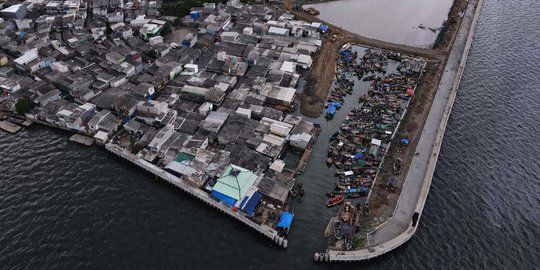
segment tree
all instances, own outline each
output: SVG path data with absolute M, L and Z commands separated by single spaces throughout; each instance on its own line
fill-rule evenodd
M 34 108 L 36 104 L 36 103 L 31 100 L 31 99 L 24 97 L 20 99 L 19 99 L 15 105 L 16 111 L 19 114 L 24 114 L 28 112 Z
M 160 32 L 160 35 L 163 37 L 165 37 L 170 34 L 172 30 L 170 25 L 167 22 L 163 27 Z

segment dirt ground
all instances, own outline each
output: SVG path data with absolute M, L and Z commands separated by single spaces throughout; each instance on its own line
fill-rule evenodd
M 456 0 L 449 13 L 449 17 L 447 26 L 441 33 L 436 42 L 437 49 L 425 49 L 376 40 L 361 36 L 347 31 L 341 28 L 323 21 L 316 17 L 302 11 L 293 10 L 291 0 L 285 0 L 283 3 L 284 8 L 298 18 L 310 22 L 322 22 L 328 25 L 330 30 L 326 37 L 318 53 L 315 57 L 313 65 L 307 76 L 307 84 L 303 94 L 300 97 L 301 113 L 310 117 L 317 117 L 322 113 L 327 96 L 334 76 L 338 49 L 347 43 L 351 43 L 370 47 L 374 47 L 386 49 L 426 58 L 435 61 L 444 62 L 453 42 L 456 33 L 462 19 L 457 15 L 467 6 L 467 0 Z M 335 33 L 338 39 L 333 42 L 330 40 Z

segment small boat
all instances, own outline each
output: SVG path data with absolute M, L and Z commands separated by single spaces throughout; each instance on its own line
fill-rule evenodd
M 342 195 L 337 195 L 329 199 L 326 203 L 326 204 L 328 207 L 332 207 L 337 205 L 343 202 L 345 197 Z
M 351 238 L 346 238 L 345 241 L 344 245 L 345 245 L 346 250 L 351 250 L 353 246 L 353 243 Z
M 363 193 L 369 190 L 369 188 L 365 187 L 362 187 L 358 188 L 349 188 L 342 190 L 337 191 L 335 192 L 331 192 L 332 195 L 337 195 L 337 196 L 345 194 L 345 195 L 355 193 Z
M 372 75 L 370 75 L 363 78 L 363 81 L 371 81 L 375 79 L 376 77 L 376 75 L 374 74 Z
M 332 135 L 330 136 L 329 141 L 333 141 L 336 140 L 340 133 L 341 132 L 337 131 Z
M 335 220 L 333 226 L 333 230 L 334 236 L 336 240 L 340 240 L 342 237 L 341 222 L 339 220 Z
M 333 161 L 332 157 L 328 157 L 326 161 L 328 166 L 331 166 L 333 162 Z
M 300 183 L 296 185 L 292 188 L 291 192 L 291 196 L 292 198 L 296 198 L 300 193 L 301 192 L 303 192 L 303 187 L 302 183 Z
M 397 175 L 401 173 L 402 165 L 402 160 L 400 158 L 396 158 L 396 159 L 393 165 L 393 170 L 395 175 Z
M 303 202 L 305 192 L 303 188 L 299 191 L 298 196 L 299 202 Z

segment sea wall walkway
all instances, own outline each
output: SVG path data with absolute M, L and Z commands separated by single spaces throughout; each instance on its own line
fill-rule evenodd
M 242 214 L 241 211 L 234 211 L 226 205 L 211 198 L 208 194 L 203 191 L 188 184 L 177 177 L 156 166 L 153 164 L 141 159 L 122 148 L 109 142 L 105 147 L 105 148 L 112 153 L 128 161 L 149 172 L 173 185 L 209 205 L 217 209 L 231 217 L 236 219 L 260 233 L 269 238 L 277 244 L 285 248 L 287 247 L 288 243 L 287 239 L 279 236 L 276 230 L 267 226 L 257 224 Z
M 330 250 L 323 254 L 316 254 L 315 258 L 326 261 L 336 262 L 343 261 L 361 261 L 371 259 L 386 253 L 400 246 L 410 239 L 416 231 L 427 198 L 447 123 L 458 89 L 471 45 L 476 23 L 479 16 L 483 0 L 471 0 L 465 13 L 453 47 L 448 58 L 444 73 L 440 82 L 416 150 L 418 154 L 413 159 L 410 167 L 395 210 L 393 216 L 367 235 L 368 243 L 366 248 L 353 251 L 340 251 Z

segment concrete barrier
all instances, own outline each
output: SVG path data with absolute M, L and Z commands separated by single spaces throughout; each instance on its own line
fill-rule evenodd
M 448 60 L 446 71 L 450 71 L 454 69 L 457 60 L 458 64 L 456 71 L 444 75 L 436 95 L 442 95 L 438 100 L 443 100 L 445 95 L 448 95 L 446 105 L 440 116 L 439 124 L 435 126 L 427 132 L 431 137 L 435 131 L 435 135 L 431 149 L 427 158 L 429 158 L 420 190 L 418 198 L 414 206 L 414 213 L 411 217 L 409 223 L 403 231 L 396 236 L 382 243 L 355 251 L 344 251 L 328 250 L 327 253 L 331 262 L 348 262 L 369 260 L 384 254 L 400 246 L 412 238 L 418 227 L 418 223 L 421 217 L 425 203 L 427 199 L 433 175 L 435 169 L 447 124 L 459 86 L 471 45 L 476 25 L 483 2 L 483 0 L 479 0 L 471 20 L 467 26 L 469 29 L 467 34 L 465 40 L 459 40 L 459 47 L 453 46 L 450 57 L 453 61 Z M 446 89 L 447 86 L 442 82 L 445 76 L 451 76 L 454 74 L 453 80 L 450 89 Z M 381 226 L 377 227 L 378 230 L 391 223 L 392 219 L 394 219 L 400 206 L 399 202 L 394 212 L 394 215 Z M 432 117 L 437 117 L 432 113 L 436 110 L 439 115 L 438 107 L 434 110 L 433 105 L 429 115 Z M 459 30 L 458 35 L 464 35 L 463 23 Z M 423 129 L 422 138 L 426 133 L 426 128 Z M 460 59 L 454 59 L 460 55 Z M 445 86 L 445 90 L 440 88 Z M 461 51 L 460 46 L 463 46 Z
M 228 206 L 211 198 L 207 193 L 188 184 L 179 178 L 154 165 L 142 159 L 137 158 L 136 156 L 113 144 L 109 143 L 104 146 L 108 151 L 122 158 L 147 171 L 164 180 L 187 193 L 233 218 L 234 218 L 270 239 L 280 246 L 284 247 L 284 238 L 278 236 L 277 231 L 272 228 L 258 224 L 249 219 L 239 212 L 235 212 Z

